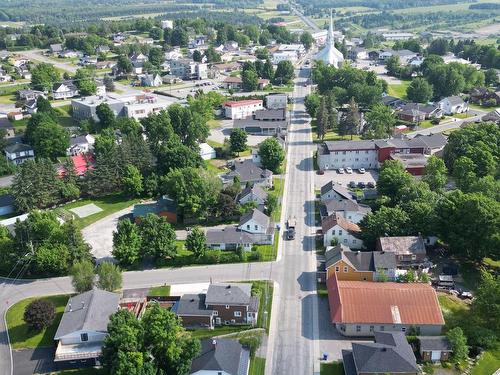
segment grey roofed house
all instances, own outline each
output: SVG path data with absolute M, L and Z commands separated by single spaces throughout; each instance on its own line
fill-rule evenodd
M 388 95 L 386 95 L 382 97 L 382 103 L 387 106 L 394 107 L 406 104 L 407 103 L 403 100 L 399 98 Z
M 480 119 L 483 121 L 490 121 L 500 123 L 500 109 L 496 109 L 489 112 Z
M 6 153 L 13 154 L 21 152 L 31 151 L 34 149 L 29 145 L 21 143 L 15 143 L 5 147 L 4 150 Z
M 250 211 L 242 216 L 240 219 L 239 225 L 241 226 L 248 222 L 248 221 L 252 220 L 254 221 L 264 228 L 268 228 L 270 224 L 270 218 L 258 209 L 255 208 Z
M 446 336 L 418 336 L 421 351 L 448 351 L 452 352 L 451 344 Z
M 211 283 L 207 291 L 205 303 L 208 305 L 249 305 L 252 297 L 251 294 L 252 283 Z
M 451 105 L 456 105 L 463 104 L 464 102 L 464 100 L 459 96 L 450 96 L 445 98 L 442 100 L 447 99 Z
M 225 227 L 221 229 L 208 229 L 206 232 L 206 243 L 209 247 L 212 244 L 251 244 L 256 241 L 255 237 L 251 234 L 240 230 L 235 226 L 230 226 Z
M 107 332 L 107 327 L 110 316 L 118 310 L 120 295 L 118 294 L 98 289 L 94 289 L 70 298 L 67 304 L 55 335 L 54 339 L 58 340 L 67 335 L 77 331 L 83 330 L 101 332 Z
M 353 196 L 351 192 L 346 188 L 339 184 L 332 181 L 329 181 L 329 182 L 322 186 L 321 189 L 321 194 L 322 196 L 332 190 L 339 195 L 345 198 L 345 199 L 352 200 Z
M 198 316 L 202 315 L 205 316 L 209 316 L 213 315 L 213 311 L 206 308 L 205 301 L 206 295 L 201 293 L 199 294 L 184 294 L 175 306 L 175 312 L 177 315 L 192 316 Z
M 65 81 L 53 84 L 53 91 L 57 91 L 62 85 L 65 85 L 68 89 L 72 91 L 76 91 L 77 89 L 77 88 L 72 80 L 65 80 Z
M 240 177 L 240 182 L 243 184 L 247 182 L 252 182 L 261 180 L 265 178 L 272 176 L 272 172 L 266 169 L 263 169 L 259 167 L 249 159 L 246 159 L 242 161 L 236 161 L 232 170 L 227 175 L 233 178 L 237 175 Z
M 191 367 L 190 374 L 207 373 L 205 372 L 233 375 L 247 375 L 248 371 L 250 354 L 249 350 L 245 348 L 236 340 L 222 339 L 206 339 L 201 341 L 201 352 L 193 361 Z
M 447 142 L 447 138 L 441 133 L 434 133 L 436 134 L 424 135 L 420 134 L 411 139 L 407 140 L 408 145 L 411 147 L 416 147 L 421 146 L 428 149 L 433 150 L 438 150 L 444 148 Z
M 328 268 L 340 260 L 342 260 L 352 266 L 357 271 L 361 271 L 375 272 L 379 269 L 396 269 L 396 259 L 394 253 L 384 253 L 376 251 L 352 251 L 346 246 L 341 244 L 327 250 L 325 254 L 326 264 L 326 268 Z
M 411 347 L 408 343 L 404 333 L 400 332 L 374 332 L 375 343 L 352 343 L 352 350 L 342 350 L 345 375 L 396 373 L 405 374 L 415 374 L 419 373 L 415 356 Z
M 52 53 L 56 53 L 61 52 L 63 51 L 63 47 L 62 44 L 52 44 L 49 46 Z
M 335 212 L 344 211 L 357 212 L 361 212 L 365 214 L 371 212 L 371 208 L 369 206 L 358 204 L 355 200 L 347 199 L 340 201 L 332 199 L 325 201 L 323 205 L 321 205 L 320 210 L 321 216 L 324 217 L 329 216 Z
M 262 201 L 266 201 L 268 197 L 268 193 L 258 185 L 256 185 L 252 187 L 247 187 L 240 192 L 237 197 L 237 201 L 241 201 L 239 200 L 246 198 L 244 197 L 250 196 L 251 201 L 254 197 Z
M 425 255 L 426 253 L 425 244 L 423 238 L 419 236 L 401 236 L 399 237 L 381 237 L 378 239 L 381 251 L 391 252 L 395 252 L 397 254 L 404 254 Z
M 254 116 L 253 114 L 254 119 L 262 121 L 272 121 L 285 120 L 287 117 L 287 110 L 285 109 L 262 109 L 264 110 L 259 110 L 255 111 Z
M 409 113 L 413 111 L 418 111 L 423 113 L 427 116 L 425 117 L 430 117 L 435 116 L 440 117 L 442 113 L 442 111 L 439 106 L 434 105 L 430 105 L 418 103 L 407 103 L 401 108 L 401 112 L 407 112 Z

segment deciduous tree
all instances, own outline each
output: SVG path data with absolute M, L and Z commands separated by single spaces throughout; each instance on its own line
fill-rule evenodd
M 202 229 L 198 227 L 193 227 L 187 236 L 185 245 L 186 249 L 194 253 L 195 257 L 199 258 L 205 255 L 206 249 L 206 238 L 205 234 Z
M 263 167 L 272 171 L 275 173 L 279 173 L 281 169 L 281 165 L 285 158 L 285 153 L 282 147 L 276 138 L 268 138 L 259 145 L 259 153 L 261 161 Z
M 94 272 L 94 267 L 92 263 L 88 261 L 83 261 L 74 263 L 71 269 L 71 273 L 72 283 L 73 287 L 77 293 L 82 293 L 89 290 L 93 289 L 95 275 Z
M 114 264 L 110 262 L 101 262 L 97 268 L 97 278 L 98 276 L 97 285 L 98 288 L 112 292 L 121 289 L 122 285 L 122 274 L 120 268 Z

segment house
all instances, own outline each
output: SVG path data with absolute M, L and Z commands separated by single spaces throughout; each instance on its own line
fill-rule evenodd
M 96 53 L 99 54 L 105 54 L 110 52 L 110 50 L 109 46 L 105 45 L 99 45 L 96 49 Z
M 338 280 L 377 281 L 386 277 L 390 280 L 395 280 L 396 276 L 396 259 L 393 253 L 374 252 L 358 251 L 351 251 L 349 247 L 342 244 L 332 247 L 327 247 L 325 254 L 325 266 L 327 275 L 327 279 L 336 275 Z
M 34 151 L 32 147 L 26 144 L 19 143 L 15 143 L 7 146 L 4 148 L 4 152 L 8 161 L 15 165 L 19 165 L 23 163 L 27 160 L 33 160 L 35 159 L 34 155 Z
M 176 223 L 178 218 L 177 215 L 177 205 L 175 201 L 166 196 L 162 196 L 158 201 L 150 203 L 136 204 L 133 209 L 132 215 L 136 223 L 140 223 L 141 219 L 149 214 L 155 214 L 162 217 L 165 217 L 169 223 Z
M 162 77 L 162 82 L 165 84 L 174 84 L 178 83 L 182 81 L 182 79 L 178 77 L 171 74 L 167 74 L 163 76 Z
M 5 139 L 7 139 L 14 138 L 16 135 L 14 127 L 10 121 L 7 118 L 3 117 L 4 118 L 0 118 L 0 129 L 6 130 L 4 131 L 6 132 L 4 138 Z
M 272 179 L 273 173 L 267 169 L 263 169 L 258 166 L 248 159 L 239 161 L 235 161 L 229 172 L 221 176 L 224 183 L 231 183 L 234 181 L 234 177 L 238 176 L 240 180 L 242 187 L 245 187 L 248 183 L 252 185 L 260 185 L 266 187 L 272 187 L 273 183 Z
M 107 335 L 107 328 L 109 321 L 111 315 L 118 311 L 120 298 L 119 294 L 97 289 L 94 289 L 75 296 L 69 299 L 53 340 L 58 341 L 54 362 L 67 361 L 72 363 L 77 362 L 96 361 L 102 354 L 102 346 Z
M 41 91 L 25 89 L 23 90 L 19 90 L 17 93 L 19 99 L 22 100 L 35 100 L 39 97 L 41 96 L 45 98 L 45 94 Z
M 398 267 L 409 267 L 422 265 L 427 261 L 425 244 L 423 238 L 419 236 L 403 236 L 399 237 L 381 237 L 377 240 L 376 249 L 379 251 L 388 252 L 392 252 L 396 254 L 396 259 Z
M 176 60 L 170 60 L 170 74 L 178 77 L 184 80 L 199 80 L 206 79 L 208 75 L 208 67 L 206 63 L 195 62 L 189 59 L 180 59 Z
M 97 63 L 98 62 L 97 57 L 88 56 L 84 56 L 80 58 L 79 64 L 83 66 L 95 66 Z
M 276 65 L 283 61 L 290 61 L 293 63 L 297 62 L 298 58 L 297 53 L 294 51 L 277 51 L 273 53 L 272 52 L 271 60 L 274 65 Z
M 70 50 L 64 50 L 58 54 L 58 57 L 63 58 L 75 58 L 81 56 L 81 53 L 76 51 Z
M 468 103 L 464 102 L 462 98 L 458 96 L 451 96 L 445 98 L 441 100 L 438 104 L 444 114 L 449 115 L 466 112 L 469 110 Z
M 36 99 L 33 99 L 25 101 L 22 107 L 23 111 L 26 113 L 31 114 L 31 115 L 36 113 L 37 111 L 37 101 Z
M 223 104 L 223 108 L 225 117 L 229 119 L 240 119 L 248 117 L 254 114 L 258 110 L 263 110 L 263 101 L 258 99 L 246 99 L 248 100 L 234 101 L 228 101 Z
M 79 92 L 77 88 L 72 81 L 65 81 L 58 83 L 54 84 L 52 92 L 52 95 L 53 99 L 65 99 L 72 98 L 79 95 Z
M 211 283 L 206 294 L 205 304 L 208 309 L 214 310 L 215 320 L 215 325 L 240 324 L 256 324 L 257 320 L 259 303 L 258 297 L 253 297 L 251 291 L 252 283 Z
M 161 28 L 164 29 L 173 29 L 174 24 L 172 20 L 161 20 Z
M 0 195 L 0 215 L 7 215 L 12 213 L 15 211 L 14 207 L 15 201 L 14 196 L 10 194 L 4 194 Z
M 259 210 L 254 208 L 250 211 L 242 216 L 238 225 L 238 229 L 249 233 L 262 235 L 267 237 L 270 233 L 274 233 L 274 228 L 272 225 L 270 218 Z
M 208 160 L 217 158 L 216 157 L 216 152 L 214 148 L 207 143 L 200 143 L 199 145 L 200 151 L 200 155 L 203 160 Z
M 50 52 L 53 54 L 57 54 L 63 51 L 63 47 L 62 44 L 51 44 L 49 47 Z
M 337 199 L 331 199 L 324 201 L 320 207 L 320 213 L 322 218 L 327 217 L 335 213 L 339 213 L 346 219 L 356 224 L 358 224 L 367 214 L 371 212 L 371 208 L 368 206 L 360 204 L 353 200 L 349 199 L 335 200 Z
M 445 362 L 449 360 L 452 354 L 452 348 L 450 342 L 446 336 L 418 336 L 419 345 L 419 349 L 420 355 L 423 361 L 440 362 Z
M 338 243 L 346 245 L 353 249 L 361 249 L 363 246 L 363 241 L 358 238 L 361 231 L 358 225 L 346 219 L 341 214 L 335 213 L 322 220 L 321 224 L 323 236 L 323 242 L 325 247 L 330 246 L 334 238 Z
M 238 77 L 235 77 L 229 76 L 225 78 L 224 79 L 221 83 L 222 88 L 229 90 L 241 90 L 243 87 L 243 83 L 242 78 Z M 265 79 L 259 78 L 257 82 L 258 84 L 258 90 L 262 90 L 269 84 L 269 80 Z
M 406 104 L 406 103 L 407 102 L 402 99 L 388 95 L 384 95 L 382 98 L 382 103 L 385 105 L 395 109 L 400 107 Z
M 209 339 L 201 340 L 201 350 L 199 355 L 193 360 L 189 374 L 192 375 L 247 375 L 249 370 L 250 357 L 250 353 L 248 349 L 243 347 L 238 341 L 234 340 L 217 338 L 218 339 Z
M 243 205 L 250 202 L 254 202 L 258 206 L 263 206 L 266 202 L 268 197 L 268 193 L 263 189 L 260 186 L 256 185 L 257 186 L 247 187 L 240 192 L 236 198 L 237 204 Z
M 322 186 L 320 190 L 320 198 L 322 202 L 326 202 L 330 200 L 340 201 L 347 200 L 353 200 L 353 194 L 347 189 L 338 183 L 332 182 L 334 181 L 330 181 Z
M 428 159 L 425 155 L 421 154 L 393 154 L 388 158 L 391 160 L 398 160 L 404 166 L 406 171 L 411 174 L 415 176 L 421 176 L 424 174 Z
M 271 93 L 265 97 L 266 107 L 268 109 L 276 110 L 281 109 L 286 109 L 288 104 L 288 95 L 285 93 Z
M 426 120 L 424 119 L 439 118 L 444 114 L 442 110 L 439 106 L 435 105 L 429 105 L 417 103 L 407 103 L 398 109 L 396 113 L 397 117 L 401 120 L 404 121 L 417 123 Z
M 436 133 L 427 135 L 417 134 L 415 137 L 408 140 L 407 143 L 411 150 L 416 150 L 421 148 L 424 155 L 433 155 L 443 150 L 447 142 L 447 138 L 441 133 Z
M 286 133 L 289 125 L 288 113 L 286 109 L 264 109 L 260 110 L 257 110 L 250 116 L 240 119 L 235 119 L 233 122 L 233 127 L 236 128 L 243 129 L 246 133 L 256 135 L 270 135 Z
M 161 76 L 158 74 L 146 74 L 142 76 L 141 77 L 141 84 L 142 86 L 151 87 L 157 87 L 161 86 L 163 82 Z
M 425 335 L 439 335 L 444 324 L 444 320 L 435 290 L 430 285 L 422 283 L 373 282 L 367 281 L 350 281 L 338 280 L 335 276 L 327 279 L 327 284 L 331 321 L 342 336 L 374 336 L 375 331 L 401 332 L 405 333 L 414 328 L 418 334 Z
M 400 332 L 384 332 L 374 331 L 375 343 L 352 343 L 352 350 L 341 350 L 342 355 L 345 375 L 374 375 L 387 374 L 410 375 L 417 375 L 421 373 L 416 361 L 415 355 L 404 334 Z
M 348 49 L 347 58 L 353 61 L 361 60 L 365 60 L 368 59 L 368 54 L 367 50 L 361 47 L 354 47 L 349 50 Z
M 205 302 L 206 294 L 201 293 L 199 294 L 185 294 L 176 302 L 172 308 L 172 310 L 177 316 L 181 318 L 183 326 L 191 328 L 202 327 L 213 329 L 215 324 L 215 317 L 214 310 L 207 309 Z
M 489 121 L 493 122 L 498 123 L 500 124 L 500 109 L 496 109 L 490 112 L 489 112 L 480 119 L 483 121 Z
M 239 46 L 237 42 L 235 41 L 228 41 L 224 43 L 224 50 L 230 52 L 234 52 L 239 50 Z
M 74 155 L 85 154 L 91 151 L 95 142 L 95 138 L 92 135 L 88 134 L 87 135 L 83 135 L 72 137 L 70 139 L 70 146 L 66 152 L 68 156 Z

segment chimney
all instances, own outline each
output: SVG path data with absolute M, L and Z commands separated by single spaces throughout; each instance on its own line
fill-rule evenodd
M 83 310 L 85 307 L 85 302 L 83 301 L 81 302 L 82 308 Z
M 69 312 L 72 312 L 72 305 L 73 304 L 69 303 Z

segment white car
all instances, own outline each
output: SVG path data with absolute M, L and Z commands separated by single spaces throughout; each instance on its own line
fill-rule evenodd
M 364 174 L 365 173 L 365 169 L 364 168 L 360 168 L 358 169 L 359 173 Z
M 339 174 L 344 174 L 345 172 L 344 168 L 338 168 L 338 170 L 337 170 Z
M 346 169 L 346 173 L 348 174 L 352 174 L 353 172 L 352 168 L 351 167 L 347 167 Z

